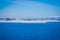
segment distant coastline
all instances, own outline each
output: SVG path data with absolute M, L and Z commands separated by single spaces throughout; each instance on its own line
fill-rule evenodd
M 31 21 L 27 20 L 17 20 L 5 21 L 0 20 L 0 23 L 43 23 L 54 22 L 60 22 L 60 21 L 56 20 L 29 20 Z
M 60 22 L 60 16 L 58 17 L 52 17 L 40 18 L 24 18 L 20 19 L 10 18 L 0 18 L 0 24 L 1 22 L 4 23 L 2 22 L 8 23 L 6 22 L 13 23 L 42 23 L 55 22 Z

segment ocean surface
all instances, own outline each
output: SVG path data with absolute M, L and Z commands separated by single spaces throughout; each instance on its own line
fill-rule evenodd
M 60 22 L 55 22 L 57 23 L 53 22 L 49 22 L 51 23 L 0 23 L 0 40 L 60 40 Z

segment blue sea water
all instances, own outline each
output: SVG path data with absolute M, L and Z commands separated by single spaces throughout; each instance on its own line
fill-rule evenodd
M 23 23 L 0 23 L 0 40 L 60 40 L 60 23 L 59 22 L 55 23 L 56 22 L 52 22 L 48 23 L 43 23 L 45 24 L 37 23 L 38 24 L 34 23 L 29 23 L 31 24 Z

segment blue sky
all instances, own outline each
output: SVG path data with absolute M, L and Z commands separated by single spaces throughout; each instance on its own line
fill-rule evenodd
M 30 18 L 34 17 L 32 18 L 37 17 L 41 17 L 54 16 L 60 16 L 59 10 L 60 8 L 60 4 L 59 6 L 60 2 L 59 4 L 60 1 L 58 0 L 0 0 L 0 17 L 7 17 L 20 18 Z

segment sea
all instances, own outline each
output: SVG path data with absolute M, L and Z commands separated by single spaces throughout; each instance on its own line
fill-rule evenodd
M 0 40 L 60 40 L 60 22 L 50 22 L 48 23 L 0 23 Z

